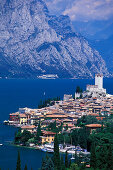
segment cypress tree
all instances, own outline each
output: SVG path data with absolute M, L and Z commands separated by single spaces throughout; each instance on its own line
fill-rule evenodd
M 80 93 L 81 91 L 80 87 L 78 85 L 76 88 L 76 93 Z
M 91 152 L 90 163 L 91 167 L 95 169 L 96 167 L 96 154 L 95 150 L 96 146 L 95 148 L 95 143 L 93 141 L 91 148 Z
M 40 121 L 38 125 L 36 138 L 39 142 L 40 139 L 41 133 L 41 128 Z
M 70 158 L 68 165 L 70 169 L 71 166 L 71 159 Z
M 24 170 L 27 170 L 27 166 L 26 164 Z
M 49 157 L 47 162 L 47 166 L 46 170 L 54 170 L 54 164 L 51 158 Z
M 107 165 L 107 169 L 113 170 L 113 159 L 112 146 L 110 144 L 107 152 L 106 150 L 107 154 L 108 152 L 107 156 L 107 160 L 106 161 Z
M 65 168 L 63 156 L 61 156 L 61 170 L 65 170 Z
M 42 160 L 42 163 L 41 170 L 54 170 L 54 164 L 51 158 L 50 157 L 46 157 L 46 158 Z
M 54 162 L 55 168 L 60 169 L 60 159 L 59 150 L 59 146 L 58 137 L 56 133 L 54 140 Z
M 42 158 L 42 163 L 41 170 L 45 169 L 46 166 L 47 168 L 47 164 L 46 159 Z
M 79 160 L 76 150 L 75 153 L 75 164 L 79 165 L 77 164 L 79 164 Z
M 21 163 L 20 156 L 20 152 L 18 150 L 18 156 L 17 161 L 16 170 L 21 170 Z
M 66 150 L 65 157 L 65 167 L 68 168 L 68 154 Z

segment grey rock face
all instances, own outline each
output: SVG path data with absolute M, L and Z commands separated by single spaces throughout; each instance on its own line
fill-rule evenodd
M 54 16 L 50 16 L 48 10 L 44 1 L 40 0 L 0 0 L 0 71 L 1 75 L 12 77 L 35 77 L 41 74 L 58 74 L 59 77 L 73 77 L 77 78 L 84 77 L 92 77 L 96 73 L 102 73 L 106 76 L 110 75 L 109 74 L 104 61 L 97 51 L 91 48 L 88 43 L 85 39 L 74 32 L 72 27 L 71 22 L 68 16 L 60 16 L 58 17 Z

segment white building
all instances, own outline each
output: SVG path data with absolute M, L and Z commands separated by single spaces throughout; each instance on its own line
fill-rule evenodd
M 73 99 L 72 95 L 70 95 L 64 94 L 64 98 L 63 99 L 64 101 L 68 101 L 73 100 Z
M 103 75 L 101 74 L 96 74 L 95 77 L 95 85 L 87 85 L 86 90 L 87 91 L 83 94 L 86 95 L 87 93 L 88 97 L 90 95 L 93 97 L 97 97 L 99 95 L 106 95 L 106 89 L 103 88 Z
M 75 99 L 80 98 L 81 93 L 76 93 L 75 91 Z
M 95 85 L 98 86 L 98 89 L 103 89 L 103 75 L 101 74 L 96 74 L 95 77 Z

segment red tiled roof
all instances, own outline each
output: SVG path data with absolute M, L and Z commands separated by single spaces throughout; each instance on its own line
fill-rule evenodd
M 25 125 L 20 128 L 24 129 L 33 129 L 37 126 L 33 125 Z
M 49 131 L 42 131 L 43 135 L 55 135 L 56 133 Z
M 102 127 L 102 125 L 100 124 L 89 124 L 84 126 L 87 126 L 85 127 L 94 128 L 98 128 Z M 104 127 L 104 124 L 103 126 Z
M 95 113 L 91 113 L 89 115 L 94 116 L 98 116 L 100 115 Z
M 54 118 L 63 118 L 61 117 L 65 118 L 63 117 L 67 118 L 67 116 L 65 115 L 49 115 L 45 117 Z
M 102 120 L 106 117 L 96 117 L 97 120 Z
M 13 115 L 15 116 L 20 114 L 18 113 L 11 113 L 10 116 L 14 116 Z
M 26 114 L 19 114 L 20 117 L 27 117 Z

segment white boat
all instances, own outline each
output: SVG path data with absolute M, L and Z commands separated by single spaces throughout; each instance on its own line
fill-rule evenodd
M 70 154 L 75 154 L 75 151 L 73 150 L 68 150 L 67 153 Z
M 64 149 L 60 149 L 59 151 L 63 153 L 64 153 L 68 150 Z
M 47 152 L 47 149 L 43 148 L 44 149 L 40 149 L 42 150 L 40 151 Z
M 71 161 L 72 160 L 76 159 L 75 158 L 72 153 Z
M 3 144 L 0 144 L 1 147 Z
M 52 153 L 55 151 L 52 149 L 47 149 L 47 152 Z
M 7 125 L 9 124 L 9 120 L 7 120 L 3 121 L 4 124 Z

